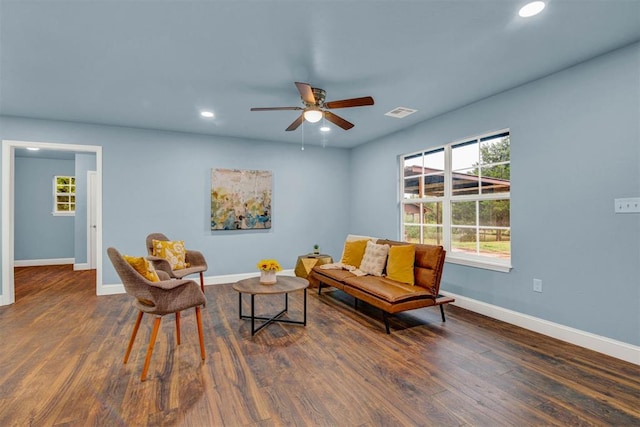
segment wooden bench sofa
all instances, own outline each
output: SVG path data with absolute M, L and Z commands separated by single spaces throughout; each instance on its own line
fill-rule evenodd
M 413 284 L 403 283 L 392 279 L 385 275 L 381 276 L 369 275 L 358 276 L 345 269 L 329 269 L 318 266 L 313 268 L 308 278 L 312 287 L 317 287 L 320 296 L 323 286 L 334 287 L 354 297 L 356 310 L 358 301 L 363 301 L 382 310 L 386 333 L 390 334 L 389 323 L 389 315 L 400 312 L 424 307 L 439 306 L 443 323 L 445 319 L 443 305 L 454 302 L 454 298 L 440 295 L 439 290 L 446 252 L 442 246 L 415 244 L 415 258 L 413 264 Z M 392 246 L 401 245 L 409 245 L 409 243 L 380 239 L 375 239 L 375 244 Z

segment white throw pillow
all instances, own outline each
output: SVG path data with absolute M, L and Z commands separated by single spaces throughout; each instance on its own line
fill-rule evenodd
M 376 276 L 382 276 L 382 273 L 386 264 L 389 249 L 389 245 L 385 244 L 381 245 L 368 241 L 362 261 L 359 269 L 364 272 Z

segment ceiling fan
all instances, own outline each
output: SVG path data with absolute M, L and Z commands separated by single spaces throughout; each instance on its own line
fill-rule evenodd
M 333 109 L 374 105 L 374 100 L 371 96 L 364 97 L 325 102 L 326 91 L 322 89 L 312 87 L 306 83 L 294 82 L 300 94 L 304 108 L 300 107 L 273 107 L 251 108 L 251 111 L 299 110 L 303 110 L 301 114 L 285 131 L 292 131 L 298 128 L 305 119 L 311 123 L 315 123 L 324 118 L 345 130 L 351 129 L 355 125 L 326 109 Z

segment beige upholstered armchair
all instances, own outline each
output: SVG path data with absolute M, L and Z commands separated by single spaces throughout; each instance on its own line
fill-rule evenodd
M 208 268 L 206 261 L 201 252 L 193 250 L 185 250 L 185 255 L 186 267 L 182 268 L 173 268 L 168 260 L 154 255 L 154 249 L 153 240 L 167 242 L 171 241 L 162 233 L 152 233 L 147 236 L 146 243 L 148 254 L 147 258 L 151 261 L 155 269 L 166 272 L 170 277 L 180 279 L 192 274 L 199 273 L 201 289 L 204 293 L 204 279 L 203 274 Z
M 125 365 L 128 360 L 136 335 L 144 313 L 153 314 L 155 319 L 141 376 L 141 381 L 145 381 L 155 342 L 159 329 L 162 317 L 168 314 L 175 313 L 176 331 L 176 339 L 178 346 L 180 343 L 180 311 L 190 308 L 195 308 L 201 355 L 203 361 L 205 357 L 201 312 L 201 306 L 206 303 L 206 298 L 196 282 L 189 280 L 173 280 L 165 273 L 161 271 L 155 272 L 160 281 L 151 281 L 144 276 L 135 268 L 114 248 L 110 247 L 106 251 L 125 288 L 126 292 L 136 298 L 134 305 L 139 311 L 124 359 Z M 146 262 L 141 256 L 142 261 Z

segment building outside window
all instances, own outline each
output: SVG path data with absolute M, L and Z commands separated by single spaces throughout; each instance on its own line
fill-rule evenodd
M 409 242 L 442 245 L 447 251 L 447 261 L 502 271 L 508 271 L 511 266 L 510 188 L 510 135 L 508 129 L 463 140 L 440 147 L 401 156 L 400 160 L 403 173 L 401 185 L 401 230 L 405 240 Z
M 53 214 L 56 215 L 74 215 L 76 204 L 75 198 L 76 186 L 75 177 L 71 176 L 55 176 L 53 182 L 54 201 Z

